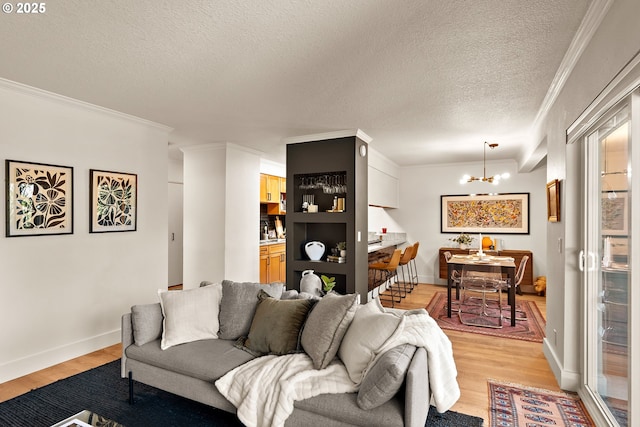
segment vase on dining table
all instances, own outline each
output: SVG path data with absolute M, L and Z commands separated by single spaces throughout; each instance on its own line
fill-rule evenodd
M 459 246 L 460 249 L 464 250 L 468 249 L 468 245 L 463 243 L 460 243 Z

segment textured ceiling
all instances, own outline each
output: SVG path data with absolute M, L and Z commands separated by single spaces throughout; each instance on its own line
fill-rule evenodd
M 0 77 L 174 127 L 172 142 L 232 142 L 264 151 L 276 160 L 283 160 L 285 137 L 359 128 L 373 138 L 372 146 L 399 165 L 459 162 L 481 160 L 483 140 L 500 143 L 491 158 L 517 158 L 530 137 L 530 128 L 565 53 L 589 5 L 589 0 L 297 0 L 189 1 L 160 0 L 112 1 L 59 0 L 46 3 L 47 11 L 41 15 L 3 14 L 0 18 Z

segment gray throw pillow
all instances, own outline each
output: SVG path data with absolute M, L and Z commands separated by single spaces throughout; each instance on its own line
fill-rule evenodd
M 257 297 L 260 290 L 264 290 L 272 297 L 279 300 L 284 290 L 284 284 L 277 282 L 265 285 L 257 283 L 243 282 L 235 282 L 228 280 L 223 280 L 222 285 L 222 297 L 219 318 L 219 328 L 218 337 L 222 339 L 235 340 L 248 334 L 258 301 Z
M 358 405 L 364 410 L 371 410 L 385 403 L 395 396 L 400 389 L 404 381 L 406 373 L 416 350 L 415 346 L 408 344 L 403 344 L 389 350 L 380 357 L 366 374 L 362 382 L 358 393 L 357 400 Z
M 135 305 L 131 307 L 133 333 L 135 345 L 140 346 L 161 338 L 162 332 L 162 327 L 163 317 L 160 303 L 153 304 Z
M 260 291 L 258 298 L 259 299 L 247 338 L 243 344 L 254 354 L 273 354 L 280 355 L 298 352 L 298 338 L 307 316 L 309 309 L 315 304 L 310 300 L 280 300 L 272 298 L 265 291 Z
M 355 315 L 358 305 L 358 294 L 341 295 L 329 293 L 316 304 L 309 315 L 301 335 L 301 343 L 304 350 L 311 358 L 316 369 L 325 369 L 337 354 L 344 336 Z

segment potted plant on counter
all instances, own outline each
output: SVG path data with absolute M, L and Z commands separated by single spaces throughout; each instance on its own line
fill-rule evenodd
M 462 233 L 454 238 L 450 238 L 449 240 L 458 244 L 460 249 L 468 249 L 468 248 L 471 244 L 473 241 L 475 239 L 466 233 Z

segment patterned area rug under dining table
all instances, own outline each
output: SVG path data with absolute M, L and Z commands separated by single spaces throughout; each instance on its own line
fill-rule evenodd
M 452 314 L 451 318 L 447 318 L 447 296 L 446 292 L 437 292 L 426 306 L 426 310 L 437 322 L 442 329 L 454 330 L 507 338 L 536 342 L 542 342 L 545 335 L 545 328 L 546 322 L 535 302 L 535 301 L 524 300 L 516 301 L 516 308 L 517 318 L 516 325 L 512 327 L 507 318 L 504 319 L 502 328 L 498 329 L 475 326 L 469 326 L 461 323 L 458 314 L 458 301 L 454 300 L 452 306 Z M 506 305 L 502 308 L 504 316 L 509 316 L 510 311 L 510 307 Z M 455 289 L 451 292 L 455 299 Z

